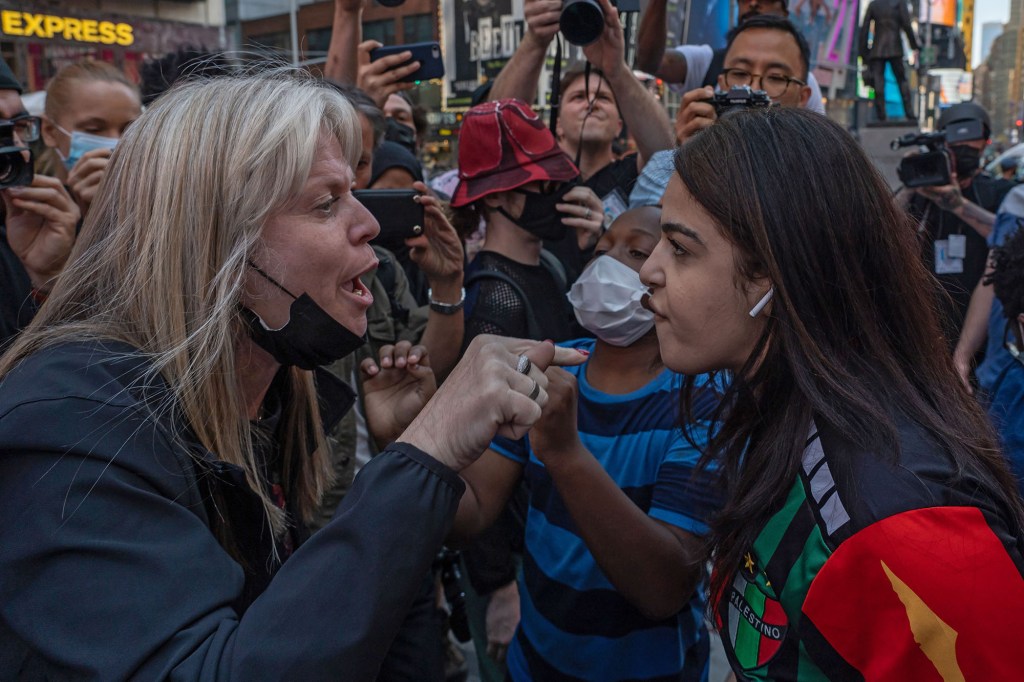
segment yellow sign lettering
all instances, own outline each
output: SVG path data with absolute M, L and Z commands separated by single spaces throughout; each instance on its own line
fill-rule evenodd
M 128 46 L 134 43 L 134 29 L 130 24 L 59 16 L 9 10 L 0 10 L 0 32 L 6 35 L 71 40 L 81 42 Z
M 81 41 L 81 22 L 79 19 L 71 18 L 66 18 L 64 24 L 63 36 L 65 40 L 72 40 Z
M 3 33 L 9 35 L 20 36 L 24 34 L 24 30 L 22 24 L 22 17 L 20 12 L 7 10 L 0 11 L 0 28 L 2 28 Z
M 99 23 L 100 42 L 104 44 L 110 44 L 115 41 L 114 26 L 111 22 L 104 21 Z
M 45 28 L 45 37 L 50 38 L 63 32 L 64 21 L 63 18 L 56 16 L 46 15 L 44 20 Z
M 82 33 L 84 42 L 98 42 L 97 27 L 98 29 L 98 21 L 88 19 L 82 21 Z
M 118 45 L 127 46 L 132 45 L 134 42 L 133 29 L 131 25 L 124 23 L 119 23 L 116 27 L 117 39 L 116 41 Z
M 42 25 L 46 15 L 37 15 L 25 12 L 23 16 L 25 20 L 24 36 L 30 36 L 37 35 L 40 37 L 44 37 Z

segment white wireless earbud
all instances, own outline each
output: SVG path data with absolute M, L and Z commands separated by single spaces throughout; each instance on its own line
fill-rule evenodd
M 749 312 L 750 318 L 756 318 L 771 300 L 773 297 L 774 291 L 774 287 L 771 287 L 767 292 Z

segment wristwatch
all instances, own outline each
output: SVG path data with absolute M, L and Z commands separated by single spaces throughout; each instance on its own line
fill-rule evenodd
M 465 299 L 465 288 L 460 288 L 460 300 L 456 303 L 447 303 L 433 300 L 432 290 L 428 288 L 429 309 L 444 315 L 452 315 L 459 311 L 464 307 Z

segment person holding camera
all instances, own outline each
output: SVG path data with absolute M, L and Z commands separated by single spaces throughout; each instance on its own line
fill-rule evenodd
M 32 173 L 32 156 L 28 144 L 39 139 L 41 120 L 28 114 L 21 100 L 22 87 L 7 64 L 0 58 L 0 148 L 0 162 L 4 166 L 0 178 L 0 194 L 4 209 L 0 238 L 0 349 L 4 349 L 16 334 L 29 323 L 61 272 L 74 244 L 81 211 L 59 179 Z
M 714 49 L 709 45 L 681 45 L 666 51 L 667 26 L 666 16 L 667 0 L 651 0 L 644 9 L 638 31 L 635 65 L 639 69 L 662 79 L 674 89 L 683 94 L 702 88 L 719 86 L 727 48 Z M 786 0 L 739 0 L 737 26 L 752 18 L 760 16 L 775 16 L 786 19 L 789 15 Z M 825 113 L 820 87 L 812 72 L 807 72 L 806 81 L 811 93 L 806 102 L 806 108 L 821 114 Z
M 988 142 L 991 126 L 988 114 L 981 106 L 973 102 L 962 102 L 945 109 L 938 119 L 938 131 L 949 131 L 958 124 L 975 122 L 973 139 L 961 139 L 945 145 L 951 159 L 950 176 L 953 182 L 944 186 L 912 188 L 902 188 L 896 196 L 915 222 L 922 246 L 922 257 L 926 265 L 933 273 L 947 295 L 940 298 L 944 331 L 952 351 L 960 336 L 971 297 L 984 272 L 989 250 L 987 240 L 995 221 L 995 213 L 1006 194 L 1013 187 L 1012 183 L 982 173 L 980 163 L 981 155 Z
M 329 479 L 324 432 L 352 405 L 352 390 L 318 369 L 363 345 L 371 297 L 359 278 L 377 264 L 369 244 L 379 227 L 350 192 L 361 141 L 357 114 L 338 92 L 300 71 L 190 81 L 163 96 L 131 126 L 114 153 L 75 252 L 38 315 L 0 360 L 0 582 L 0 678 L 83 677 L 101 679 L 373 679 L 449 528 L 464 486 L 458 475 L 498 433 L 520 438 L 542 414 L 549 363 L 581 363 L 582 354 L 547 343 L 481 336 L 397 441 L 365 466 L 331 522 L 311 536 L 303 531 Z M 421 398 L 401 390 L 385 392 L 380 408 L 392 413 Z
M 579 166 L 582 182 L 596 192 L 603 204 L 607 225 L 627 208 L 629 193 L 640 171 L 653 154 L 672 146 L 671 130 L 667 116 L 659 101 L 638 81 L 625 61 L 625 40 L 618 12 L 609 0 L 598 0 L 605 21 L 598 40 L 583 47 L 584 56 L 594 67 L 588 78 L 585 70 L 573 69 L 561 78 L 557 133 L 560 146 Z M 548 47 L 558 32 L 562 0 L 524 0 L 524 11 L 527 30 L 516 51 L 495 80 L 489 96 L 494 100 L 512 97 L 529 102 L 536 100 L 538 80 Z M 568 245 L 550 247 L 567 266 L 571 281 L 579 274 L 590 254 L 571 254 Z M 612 144 L 626 126 L 635 140 L 639 152 L 616 161 Z
M 676 140 L 681 144 L 697 132 L 714 124 L 720 111 L 728 108 L 728 97 L 732 88 L 749 88 L 753 91 L 762 90 L 776 106 L 805 108 L 812 93 L 807 83 L 809 69 L 809 48 L 803 36 L 789 20 L 781 17 L 766 14 L 752 17 L 729 31 L 722 70 L 718 77 L 718 89 L 725 92 L 717 96 L 714 88 L 707 86 L 686 93 L 682 98 L 675 122 Z M 741 101 L 740 107 L 765 103 L 749 98 Z M 717 106 L 717 101 L 724 97 L 725 107 Z

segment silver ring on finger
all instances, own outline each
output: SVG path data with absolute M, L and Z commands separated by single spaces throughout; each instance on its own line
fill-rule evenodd
M 527 397 L 531 400 L 536 400 L 540 393 L 540 388 L 539 384 L 536 380 L 532 380 L 534 384 L 533 389 Z
M 521 374 L 528 375 L 532 368 L 532 362 L 527 356 L 523 355 L 519 355 L 516 367 L 516 371 Z
M 584 218 L 585 220 L 589 220 L 592 212 L 590 208 L 588 207 L 585 214 Z

